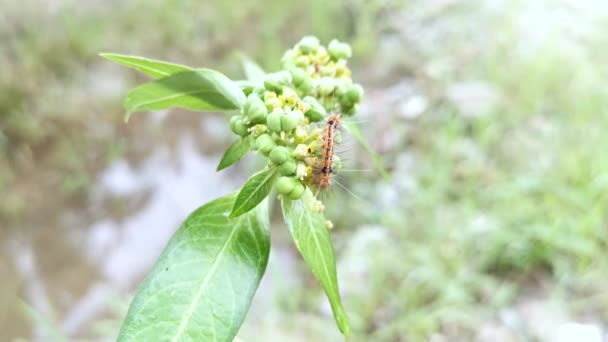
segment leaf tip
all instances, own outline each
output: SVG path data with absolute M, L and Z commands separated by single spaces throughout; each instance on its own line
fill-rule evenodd
M 227 165 L 224 161 L 225 161 L 223 157 L 222 160 L 221 160 L 216 168 L 216 172 L 218 172 L 226 168 L 231 165 Z
M 126 112 L 124 115 L 124 123 L 128 123 L 129 119 L 130 120 L 132 112 L 128 111 L 130 112 Z

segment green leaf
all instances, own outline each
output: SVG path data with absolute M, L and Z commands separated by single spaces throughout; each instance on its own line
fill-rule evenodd
M 142 85 L 130 91 L 125 102 L 127 113 L 126 120 L 135 111 L 157 110 L 175 107 L 203 111 L 224 111 L 240 109 L 246 100 L 245 95 L 235 83 L 219 72 L 208 69 L 199 69 L 191 71 L 185 71 L 151 82 Z
M 340 297 L 336 269 L 334 250 L 326 224 L 326 220 L 323 214 L 311 208 L 314 198 L 310 190 L 306 190 L 302 199 L 293 201 L 283 197 L 282 202 L 283 214 L 297 248 L 326 293 L 333 311 L 334 317 L 341 332 L 348 338 L 350 332 L 350 326 Z
M 266 74 L 264 70 L 255 62 L 244 54 L 241 54 L 240 56 L 243 69 L 246 77 L 248 81 L 262 81 Z
M 219 171 L 233 165 L 239 161 L 247 154 L 251 147 L 248 139 L 237 139 L 225 152 L 216 170 Z
M 384 167 L 382 159 L 380 155 L 373 150 L 361 132 L 359 128 L 356 123 L 350 122 L 345 121 L 343 126 L 349 133 L 355 137 L 355 138 L 363 148 L 363 149 L 371 155 L 374 161 L 376 167 L 386 181 L 390 181 L 391 177 Z
M 255 174 L 249 178 L 240 191 L 237 197 L 229 217 L 237 217 L 249 211 L 254 208 L 267 197 L 272 189 L 277 174 L 275 166 L 270 168 L 267 168 Z
M 188 71 L 193 70 L 189 67 L 185 66 L 136 56 L 123 55 L 110 53 L 101 53 L 100 56 L 117 63 L 137 70 L 156 78 L 161 78 L 184 71 Z
M 118 337 L 118 341 L 232 341 L 244 319 L 267 264 L 270 246 L 267 201 L 255 210 L 234 220 L 227 217 L 237 195 L 233 194 L 213 201 L 199 208 L 190 215 L 171 239 L 139 290 L 131 305 Z

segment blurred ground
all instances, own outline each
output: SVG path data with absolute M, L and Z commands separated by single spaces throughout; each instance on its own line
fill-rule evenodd
M 102 51 L 141 55 L 190 65 L 216 68 L 235 78 L 242 77 L 236 53 L 246 52 L 271 72 L 285 49 L 305 34 L 316 34 L 324 43 L 335 37 L 351 42 L 354 48 L 353 75 L 367 90 L 360 117 L 366 136 L 381 154 L 392 177 L 388 183 L 377 172 L 345 173 L 341 179 L 360 199 L 338 190 L 327 206 L 337 227 L 334 231 L 341 287 L 355 332 L 352 341 L 545 341 L 601 341 L 608 333 L 608 134 L 608 4 L 603 0 L 522 1 L 488 0 L 332 1 L 243 3 L 235 1 L 79 1 L 5 0 L 0 3 L 0 309 L 0 341 L 113 340 L 135 288 L 182 219 L 199 204 L 238 188 L 257 164 L 254 157 L 219 175 L 213 169 L 231 138 L 224 116 L 177 111 L 140 114 L 124 125 L 120 103 L 127 89 L 147 78 L 96 57 Z M 243 341 L 340 341 L 340 337 L 318 285 L 299 259 L 278 217 L 273 228 L 273 247 L 268 271 L 240 336 Z M 372 160 L 353 143 L 347 143 L 349 169 L 373 169 Z

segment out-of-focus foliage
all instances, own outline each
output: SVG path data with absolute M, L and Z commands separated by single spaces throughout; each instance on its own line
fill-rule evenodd
M 239 74 L 239 64 L 235 54 L 237 47 L 265 66 L 268 61 L 275 65 L 282 52 L 302 36 L 300 32 L 315 33 L 324 40 L 335 36 L 355 39 L 371 34 L 372 27 L 356 28 L 355 21 L 375 14 L 347 1 L 326 2 L 314 1 L 300 4 L 271 1 L 263 5 L 255 3 L 214 2 L 203 7 L 199 1 L 183 1 L 178 5 L 162 1 L 146 1 L 142 0 L 98 2 L 26 0 L 18 3 L 4 5 L 0 18 L 0 37 L 4 47 L 0 53 L 0 191 L 0 220 L 22 221 L 31 212 L 48 207 L 43 192 L 54 191 L 67 201 L 82 198 L 91 182 L 91 174 L 124 152 L 126 142 L 119 135 L 125 128 L 119 119 L 122 110 L 116 100 L 123 90 L 134 84 L 135 73 L 127 79 L 115 68 L 98 58 L 99 51 L 110 50 L 142 55 L 193 65 L 201 65 L 229 71 L 229 75 Z M 35 189 L 27 180 L 36 178 Z
M 196 1 L 173 3 L 140 0 L 119 2 L 64 3 L 47 18 L 32 0 L 2 7 L 0 33 L 5 48 L 0 55 L 0 191 L 2 212 L 21 218 L 25 204 L 45 203 L 50 189 L 85 190 L 95 170 L 124 151 L 123 130 L 119 97 L 136 80 L 120 78 L 121 69 L 110 67 L 94 56 L 97 51 L 119 51 L 187 64 L 222 68 L 237 76 L 238 59 L 230 58 L 237 46 L 263 66 L 275 65 L 283 50 L 305 34 L 316 34 L 323 41 L 335 36 L 352 43 L 356 61 L 352 72 L 365 87 L 363 132 L 382 155 L 391 176 L 391 184 L 374 172 L 342 174 L 338 179 L 362 198 L 358 199 L 336 188 L 336 200 L 327 203 L 328 216 L 339 218 L 335 220 L 339 279 L 353 329 L 352 341 L 384 341 L 428 339 L 431 335 L 454 338 L 497 340 L 487 333 L 516 338 L 540 337 L 548 340 L 553 331 L 542 331 L 527 308 L 541 300 L 544 318 L 561 311 L 568 319 L 608 322 L 608 297 L 604 285 L 608 275 L 608 155 L 604 151 L 608 143 L 608 9 L 604 1 L 366 1 L 319 1 L 300 3 L 273 1 L 263 4 L 225 1 L 202 5 Z M 265 315 L 241 331 L 242 340 L 337 340 L 329 308 L 320 300 L 322 293 L 309 278 L 284 289 L 284 295 L 267 305 Z M 354 169 L 373 169 L 373 160 L 356 152 L 345 164 Z M 273 229 L 273 237 L 282 238 L 280 229 Z

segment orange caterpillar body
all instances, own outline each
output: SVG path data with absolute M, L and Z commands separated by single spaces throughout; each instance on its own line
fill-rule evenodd
M 325 126 L 323 130 L 322 141 L 322 159 L 319 164 L 318 186 L 322 190 L 327 190 L 331 185 L 331 181 L 333 162 L 334 148 L 336 131 L 341 121 L 341 118 L 339 114 L 331 114 L 328 118 Z

